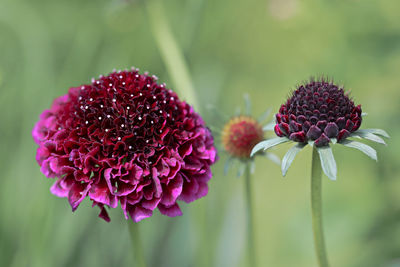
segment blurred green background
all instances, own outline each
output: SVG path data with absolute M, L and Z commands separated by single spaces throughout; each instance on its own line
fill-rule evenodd
M 400 2 L 393 0 L 246 0 L 168 0 L 163 2 L 167 19 L 187 62 L 196 91 L 201 113 L 209 124 L 221 129 L 224 121 L 205 108 L 207 104 L 215 105 L 228 119 L 237 107 L 243 104 L 242 95 L 248 93 L 253 103 L 253 113 L 258 116 L 268 107 L 277 110 L 293 86 L 313 75 L 327 75 L 346 87 L 369 115 L 364 119 L 362 128 L 383 128 L 391 135 L 388 147 L 377 145 L 379 163 L 374 162 L 360 152 L 342 147 L 334 146 L 339 178 L 335 183 L 323 177 L 324 220 L 327 245 L 332 266 L 389 267 L 400 266 L 400 167 L 399 163 L 400 135 Z M 36 146 L 31 137 L 31 130 L 41 111 L 49 107 L 54 98 L 66 93 L 68 88 L 89 82 L 92 77 L 111 72 L 113 68 L 122 69 L 135 66 L 155 74 L 171 88 L 176 87 L 157 47 L 148 18 L 152 11 L 144 1 L 102 0 L 97 1 L 69 0 L 0 0 L 0 187 L 0 266 L 133 266 L 132 251 L 126 222 L 119 207 L 111 212 L 111 224 L 97 218 L 98 209 L 92 209 L 87 199 L 73 215 L 66 199 L 60 199 L 50 194 L 49 189 L 53 181 L 45 178 L 35 160 Z M 244 180 L 236 178 L 235 170 L 223 177 L 223 167 L 226 156 L 221 150 L 220 160 L 215 166 L 208 196 L 189 205 L 183 204 L 184 217 L 168 218 L 158 213 L 140 223 L 146 256 L 150 266 L 247 266 L 245 255 L 245 212 L 243 198 Z M 282 178 L 278 166 L 262 158 L 256 160 L 257 168 L 253 183 L 257 253 L 260 266 L 305 267 L 316 266 L 312 236 L 310 204 L 310 171 L 311 151 L 309 147 L 297 157 L 286 177 Z M 282 146 L 274 150 L 281 157 L 288 147 Z

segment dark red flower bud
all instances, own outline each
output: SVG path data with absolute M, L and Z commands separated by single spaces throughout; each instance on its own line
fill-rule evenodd
M 344 90 L 331 82 L 323 80 L 317 81 L 313 80 L 304 85 L 299 86 L 293 93 L 291 97 L 280 107 L 279 112 L 276 116 L 276 120 L 275 133 L 281 137 L 285 136 L 294 141 L 299 142 L 315 141 L 316 146 L 327 146 L 331 138 L 335 138 L 339 141 L 346 138 L 360 127 L 362 121 L 361 114 L 361 105 L 355 106 L 353 101 L 345 94 Z

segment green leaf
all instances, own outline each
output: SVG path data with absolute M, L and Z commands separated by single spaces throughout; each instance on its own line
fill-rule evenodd
M 281 162 L 280 158 L 276 155 L 272 153 L 267 152 L 266 154 L 265 152 L 265 157 L 267 158 L 278 165 L 282 164 L 281 163 Z
M 255 173 L 255 170 L 256 166 L 254 161 L 253 159 L 250 163 L 250 173 L 253 174 Z
M 284 143 L 290 141 L 288 138 L 284 137 L 276 137 L 276 138 L 264 140 L 259 143 L 252 149 L 251 154 L 250 156 L 252 157 L 258 152 L 261 150 L 265 150 L 264 151 L 270 148 L 279 144 Z
M 245 171 L 245 166 L 246 168 L 245 164 L 241 163 L 239 166 L 237 173 L 237 178 L 240 178 L 242 175 L 243 177 L 243 175 Z
M 333 154 L 332 149 L 328 146 L 326 147 L 321 147 L 317 148 L 317 150 L 319 154 L 322 168 L 324 172 L 328 177 L 328 178 L 332 180 L 336 180 L 337 174 L 337 168 L 335 160 Z
M 372 133 L 363 131 L 356 131 L 351 134 L 350 137 L 354 137 L 363 138 L 372 141 L 382 144 L 386 145 L 385 141 L 380 137 Z
M 227 175 L 229 171 L 230 167 L 231 167 L 234 160 L 234 158 L 233 157 L 229 157 L 226 161 L 224 165 L 224 175 Z
M 285 176 L 290 166 L 298 153 L 299 152 L 304 148 L 306 144 L 302 143 L 299 143 L 290 148 L 284 156 L 282 160 L 281 168 L 282 172 L 282 175 Z
M 370 133 L 374 134 L 388 138 L 390 138 L 390 137 L 387 132 L 381 129 L 361 129 L 356 132 L 369 133 Z
M 371 158 L 377 161 L 377 154 L 376 150 L 369 146 L 365 144 L 359 142 L 348 140 L 344 140 L 341 144 L 348 147 L 357 149 L 364 153 Z
M 241 114 L 241 108 L 240 107 L 236 107 L 235 109 L 234 116 L 240 116 Z
M 243 95 L 245 103 L 245 111 L 246 115 L 250 116 L 251 114 L 251 102 L 248 94 L 247 93 Z
M 274 128 L 276 124 L 275 120 L 272 121 L 268 123 L 268 124 L 263 127 L 263 131 L 270 131 L 274 130 Z
M 258 119 L 258 122 L 262 123 L 264 121 L 268 118 L 271 112 L 271 108 L 268 109 L 262 114 L 261 115 Z

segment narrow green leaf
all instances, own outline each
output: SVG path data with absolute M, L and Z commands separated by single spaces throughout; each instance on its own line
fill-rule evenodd
M 284 143 L 290 141 L 288 138 L 284 137 L 276 137 L 276 138 L 264 140 L 259 143 L 252 149 L 251 154 L 250 156 L 252 157 L 258 152 L 261 150 L 265 150 L 264 151 L 270 148 L 279 144 Z
M 229 171 L 230 167 L 231 167 L 234 160 L 234 158 L 232 157 L 228 157 L 228 158 L 225 163 L 224 166 L 224 175 L 227 175 Z
M 273 109 L 270 108 L 268 109 L 262 114 L 261 115 L 258 119 L 258 122 L 262 123 L 264 121 L 268 118 L 271 113 L 271 110 Z
M 250 98 L 248 94 L 244 94 L 243 96 L 245 105 L 245 111 L 247 116 L 250 116 L 251 114 L 251 103 Z
M 268 124 L 263 127 L 263 131 L 270 131 L 274 130 L 274 128 L 276 124 L 275 120 L 272 121 L 268 123 Z
M 250 173 L 253 174 L 255 173 L 255 170 L 256 166 L 254 161 L 253 159 L 250 163 Z
M 241 163 L 238 168 L 237 177 L 238 179 L 239 177 L 240 179 L 241 175 L 242 177 L 245 171 L 245 166 L 246 168 L 245 164 Z
M 356 131 L 351 134 L 350 137 L 354 137 L 363 138 L 372 141 L 382 144 L 386 145 L 385 141 L 380 137 L 372 133 L 363 131 Z
M 376 150 L 369 146 L 365 144 L 359 142 L 348 140 L 344 140 L 341 144 L 348 147 L 357 149 L 364 153 L 371 158 L 377 161 L 377 154 Z
M 282 175 L 285 176 L 290 166 L 298 153 L 299 152 L 304 148 L 306 144 L 302 143 L 298 143 L 290 148 L 284 156 L 282 160 L 281 168 L 282 172 Z
M 317 148 L 320 157 L 321 163 L 322 168 L 324 172 L 328 177 L 328 178 L 332 180 L 336 180 L 337 174 L 337 168 L 335 160 L 333 154 L 332 150 L 328 145 L 327 147 L 323 147 Z
M 368 113 L 364 112 L 360 115 L 363 117 L 368 115 Z
M 278 165 L 282 164 L 281 163 L 281 162 L 280 158 L 276 155 L 272 153 L 268 152 L 266 152 L 265 155 L 266 159 L 267 158 Z
M 235 108 L 234 116 L 240 116 L 241 114 L 241 109 L 239 106 Z
M 245 111 L 246 115 L 250 116 L 251 114 L 251 101 L 248 94 L 247 93 L 243 95 L 245 103 Z
M 391 138 L 390 137 L 387 132 L 381 129 L 361 129 L 356 132 L 369 133 L 370 133 L 382 136 L 387 138 Z

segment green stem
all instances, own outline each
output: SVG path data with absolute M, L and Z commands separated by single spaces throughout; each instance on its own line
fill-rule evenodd
M 312 162 L 311 185 L 311 200 L 312 218 L 312 222 L 314 237 L 315 248 L 317 256 L 319 267 L 328 267 L 329 265 L 325 246 L 323 230 L 322 219 L 322 198 L 321 187 L 322 183 L 321 179 L 322 175 L 322 171 L 321 164 L 317 149 L 313 147 Z
M 144 256 L 143 249 L 140 237 L 139 224 L 132 221 L 128 220 L 128 226 L 133 247 L 134 266 L 137 267 L 146 267 L 146 264 Z
M 249 266 L 256 267 L 256 254 L 254 238 L 253 217 L 253 210 L 251 188 L 251 178 L 250 163 L 249 161 L 244 164 L 246 164 L 245 169 L 245 194 L 246 200 L 247 222 L 247 244 L 248 254 Z
M 196 110 L 199 111 L 199 104 L 198 106 L 195 90 L 182 51 L 174 37 L 164 13 L 163 0 L 146 0 L 147 4 L 147 13 L 151 26 L 152 32 L 159 50 L 173 83 L 188 103 L 195 107 Z

